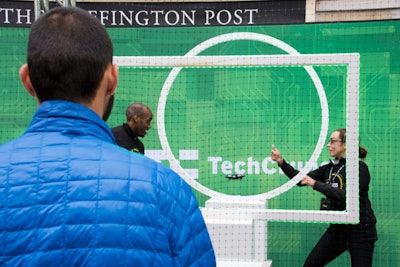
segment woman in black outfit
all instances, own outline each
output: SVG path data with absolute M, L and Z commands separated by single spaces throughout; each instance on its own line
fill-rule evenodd
M 336 258 L 348 249 L 352 260 L 351 261 L 353 267 L 367 267 L 372 266 L 372 261 L 375 241 L 377 240 L 376 224 L 376 220 L 368 195 L 370 176 L 369 170 L 365 162 L 359 160 L 359 188 L 360 222 L 357 224 L 331 224 L 306 259 L 304 266 L 324 266 Z M 303 178 L 299 184 L 303 186 L 307 185 L 326 196 L 321 201 L 321 210 L 344 210 L 346 207 L 346 170 L 345 166 L 346 162 L 346 129 L 342 128 L 336 130 L 332 133 L 327 146 L 329 151 L 330 156 L 334 158 L 330 163 L 310 172 Z M 272 144 L 271 159 L 277 162 L 279 166 L 290 179 L 294 177 L 299 171 L 295 169 L 284 160 L 281 153 Z M 364 159 L 367 154 L 366 148 L 359 147 L 359 158 Z

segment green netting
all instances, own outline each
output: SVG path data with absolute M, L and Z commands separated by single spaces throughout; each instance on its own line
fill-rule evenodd
M 179 161 L 181 167 L 188 170 L 196 181 L 207 187 L 222 193 L 237 195 L 260 194 L 282 185 L 288 180 L 268 158 L 271 144 L 275 144 L 297 168 L 303 167 L 313 150 L 321 128 L 321 107 L 315 87 L 303 67 L 283 66 L 212 67 L 184 68 L 171 87 L 165 110 L 165 127 L 172 152 Z M 370 196 L 378 221 L 378 239 L 374 256 L 374 266 L 395 266 L 399 264 L 400 238 L 398 231 L 400 218 L 397 168 L 397 156 L 400 142 L 400 89 L 400 21 L 389 21 L 288 25 L 192 27 L 112 28 L 108 29 L 114 43 L 116 56 L 182 56 L 203 41 L 226 33 L 247 32 L 264 34 L 285 42 L 302 54 L 360 53 L 359 106 L 359 133 L 362 145 L 370 151 L 366 161 L 371 171 Z M 35 100 L 24 91 L 18 76 L 19 67 L 25 62 L 26 42 L 29 28 L 0 28 L 0 144 L 22 135 L 37 107 Z M 115 107 L 108 123 L 112 127 L 125 122 L 125 109 L 131 102 L 140 101 L 147 104 L 155 115 L 152 128 L 143 140 L 148 154 L 166 164 L 171 164 L 162 152 L 157 124 L 157 114 L 160 92 L 172 68 L 121 67 Z M 268 258 L 273 260 L 273 266 L 298 266 L 303 260 L 327 226 L 323 224 L 308 224 L 292 222 L 268 222 Z M 329 132 L 346 125 L 346 66 L 340 65 L 313 66 L 323 84 L 329 106 Z M 203 51 L 202 55 L 267 55 L 286 54 L 282 50 L 261 42 L 242 40 L 215 45 Z M 320 195 L 296 187 L 268 202 L 270 208 L 297 210 L 318 210 Z M 349 254 L 345 254 L 328 266 L 350 266 Z M 228 180 L 225 175 L 242 171 L 245 176 L 242 180 Z M 326 147 L 315 164 L 320 165 L 330 159 Z M 196 191 L 201 206 L 208 197 Z M 195 157 L 185 157 L 187 150 Z

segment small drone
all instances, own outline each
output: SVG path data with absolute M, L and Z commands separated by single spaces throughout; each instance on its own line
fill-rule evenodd
M 234 180 L 241 179 L 246 175 L 240 174 L 229 174 L 225 176 L 227 177 L 225 178 L 229 178 L 227 179 Z

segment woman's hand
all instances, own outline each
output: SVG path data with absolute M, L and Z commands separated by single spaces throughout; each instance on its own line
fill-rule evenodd
M 271 158 L 272 160 L 278 163 L 278 165 L 281 165 L 283 162 L 283 158 L 281 153 L 272 143 Z
M 314 187 L 316 181 L 312 178 L 307 175 L 301 180 L 301 184 L 304 185 L 311 186 L 309 187 Z

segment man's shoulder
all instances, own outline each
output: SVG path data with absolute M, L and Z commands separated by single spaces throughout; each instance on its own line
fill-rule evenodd
M 120 162 L 127 165 L 131 167 L 137 164 L 137 168 L 146 168 L 168 173 L 170 172 L 174 172 L 173 170 L 165 165 L 150 158 L 142 154 L 138 153 L 134 153 L 120 146 L 111 143 L 107 143 L 103 148 L 105 151 L 104 155 L 108 160 Z
M 14 145 L 16 141 L 17 140 L 13 140 L 0 144 L 0 155 L 3 155 L 0 158 L 0 162 L 5 161 L 7 159 L 8 161 L 9 157 L 8 154 L 12 153 L 14 149 Z
M 118 126 L 113 127 L 112 126 L 111 131 L 115 138 L 119 139 L 120 138 L 126 138 L 128 135 L 123 126 L 124 125 L 120 125 Z
M 121 131 L 123 129 L 123 125 L 117 125 L 119 126 L 115 126 L 110 128 L 113 132 L 116 131 Z

